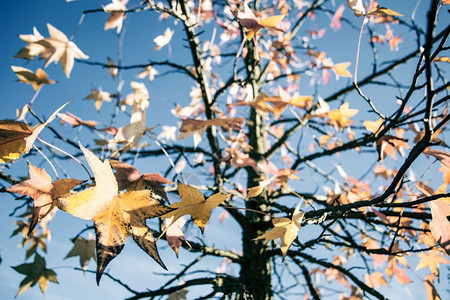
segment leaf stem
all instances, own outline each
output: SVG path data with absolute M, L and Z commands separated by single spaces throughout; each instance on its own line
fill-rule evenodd
M 36 139 L 40 141 L 42 143 L 64 154 L 71 158 L 81 165 L 88 175 L 88 178 L 89 176 L 90 180 L 94 180 L 94 179 L 89 172 L 85 165 L 78 159 L 69 153 L 63 150 L 58 147 L 51 144 L 45 141 L 38 137 Z
M 59 179 L 59 175 L 54 166 L 47 156 L 35 145 L 33 143 L 33 148 L 37 150 L 44 158 L 49 164 L 53 170 L 57 179 Z

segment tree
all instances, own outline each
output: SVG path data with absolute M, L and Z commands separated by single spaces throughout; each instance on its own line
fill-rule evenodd
M 35 71 L 21 66 L 11 66 L 19 81 L 33 86 L 35 93 L 27 105 L 20 108 L 17 120 L 0 120 L 0 148 L 2 192 L 14 195 L 18 206 L 13 212 L 17 226 L 12 235 L 22 235 L 22 246 L 28 245 L 26 260 L 34 256 L 34 262 L 12 267 L 23 276 L 17 296 L 38 283 L 43 293 L 49 281 L 58 282 L 57 274 L 45 255 L 55 214 L 86 220 L 87 226 L 73 231 L 73 247 L 66 257 L 79 256 L 80 266 L 73 270 L 94 273 L 100 285 L 103 274 L 131 292 L 131 300 L 169 295 L 169 299 L 200 298 L 260 299 L 285 298 L 384 299 L 392 294 L 392 285 L 424 284 L 428 299 L 438 299 L 443 287 L 437 285 L 450 251 L 449 195 L 450 167 L 446 128 L 449 117 L 446 43 L 450 28 L 445 21 L 445 0 L 413 3 L 386 8 L 373 1 L 348 0 L 346 5 L 324 0 L 298 1 L 182 1 L 166 2 L 114 0 L 100 8 L 75 11 L 81 17 L 72 37 L 48 22 L 48 36 L 34 28 L 32 34 L 18 35 L 26 44 L 14 56 L 34 63 L 38 57 L 46 62 Z M 157 288 L 138 290 L 124 283 L 127 279 L 110 273 L 120 262 L 111 260 L 127 254 L 127 236 L 164 269 L 168 260 L 157 250 L 168 243 L 179 258 L 180 271 Z M 54 67 L 44 71 L 52 62 L 60 63 L 68 82 L 74 69 L 109 70 L 106 86 L 115 84 L 115 91 L 96 85 L 85 99 L 95 101 L 58 101 L 50 113 L 38 99 L 41 89 L 51 90 L 66 79 L 53 80 Z M 146 16 L 152 25 L 159 18 L 169 25 L 162 35 L 149 34 L 134 43 L 153 41 L 157 46 L 136 62 L 137 46 L 127 47 L 125 27 L 141 21 L 137 16 Z M 175 118 L 160 125 L 147 118 L 147 112 L 162 110 L 157 100 L 151 101 L 152 93 L 176 93 L 150 83 L 158 77 L 184 92 L 185 98 L 171 111 Z M 109 16 L 103 29 L 116 31 L 119 56 L 98 49 L 101 36 L 81 46 L 88 18 L 100 18 L 101 14 Z M 225 232 L 228 225 L 239 229 L 231 237 L 240 247 L 234 251 L 218 234 L 207 235 L 216 226 Z M 154 263 L 146 276 L 164 276 Z M 220 218 L 228 218 L 226 225 L 218 224 L 216 212 L 221 212 Z M 97 271 L 88 268 L 90 258 L 96 259 Z M 91 111 L 98 111 L 96 120 L 86 121 Z M 26 177 L 23 161 L 28 160 L 29 179 L 20 179 Z M 84 175 L 75 170 L 74 161 L 86 171 Z M 189 251 L 196 256 L 189 262 L 183 258 Z M 68 111 L 79 110 L 80 117 Z M 190 93 L 182 87 L 189 83 Z M 89 233 L 97 239 L 86 238 Z

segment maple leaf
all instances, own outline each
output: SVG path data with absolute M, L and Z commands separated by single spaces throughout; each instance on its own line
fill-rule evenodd
M 399 151 L 400 154 L 402 154 L 402 147 L 407 148 L 409 148 L 409 146 L 406 139 L 399 138 L 391 135 L 386 135 L 377 140 L 377 149 L 379 156 L 379 161 L 382 161 L 386 156 L 387 155 L 391 156 L 396 161 L 396 157 L 395 150 Z
M 73 244 L 73 247 L 64 259 L 79 256 L 80 265 L 83 271 L 86 271 L 91 258 L 96 262 L 95 251 L 95 240 L 92 238 L 86 239 L 82 237 L 78 237 L 71 240 Z
M 349 118 L 353 116 L 360 110 L 354 109 L 350 109 L 349 106 L 348 102 L 345 102 L 345 103 L 341 105 L 339 109 L 336 109 L 328 112 L 327 114 L 329 118 L 329 123 L 335 124 L 334 125 L 339 128 L 342 129 L 351 124 L 352 122 Z
M 238 129 L 243 124 L 244 120 L 243 118 L 214 119 L 202 120 L 197 120 L 187 118 L 189 119 L 184 119 L 181 125 L 177 139 L 178 140 L 186 138 L 194 134 L 194 147 L 197 147 L 202 139 L 203 135 L 206 130 L 208 126 L 217 126 L 222 128 L 225 130 L 234 129 Z
M 336 80 L 340 79 L 339 78 L 339 76 L 348 77 L 352 78 L 352 75 L 347 69 L 350 65 L 352 63 L 348 62 L 342 62 L 344 63 L 339 63 L 332 66 L 331 68 L 335 74 L 336 76 Z
M 37 90 L 44 84 L 52 84 L 56 82 L 54 81 L 49 79 L 47 74 L 46 74 L 44 70 L 40 69 L 40 68 L 34 73 L 30 70 L 26 68 L 17 66 L 11 66 L 11 68 L 17 76 L 18 77 L 20 82 L 26 83 L 31 85 L 35 89 L 33 90 Z
M 382 7 L 377 4 L 377 6 L 369 10 L 366 14 L 367 16 L 374 15 L 393 16 L 403 16 L 403 15 L 397 12 L 385 7 Z
M 19 288 L 15 296 L 16 297 L 26 291 L 32 287 L 38 282 L 40 289 L 43 295 L 46 290 L 48 285 L 48 281 L 58 283 L 57 274 L 51 269 L 46 269 L 46 263 L 45 259 L 38 254 L 36 254 L 33 263 L 27 263 L 12 267 L 15 271 L 26 276 L 20 283 Z
M 447 217 L 450 216 L 450 208 L 448 204 L 443 202 L 440 198 L 429 202 L 430 207 L 432 216 L 432 220 L 430 223 L 430 227 L 432 235 L 445 251 L 450 255 L 450 222 Z
M 244 3 L 243 7 L 243 11 L 239 10 L 235 14 L 236 17 L 241 26 L 246 29 L 246 36 L 248 40 L 251 40 L 259 30 L 263 28 L 267 28 L 276 30 L 284 32 L 282 29 L 275 27 L 284 19 L 285 15 L 278 15 L 270 16 L 258 21 L 252 10 L 249 8 L 247 3 Z
M 375 272 L 371 274 L 365 274 L 364 278 L 365 278 L 366 283 L 369 287 L 373 287 L 377 289 L 381 286 L 388 286 L 387 282 L 386 281 L 381 272 Z
M 58 113 L 57 115 L 60 119 L 61 117 L 61 123 L 69 123 L 73 127 L 82 126 L 86 126 L 90 128 L 94 129 L 95 127 L 98 123 L 97 121 L 84 121 L 80 118 L 69 112 L 65 113 L 67 114 L 62 113 Z
M 420 260 L 415 270 L 419 270 L 428 267 L 435 276 L 439 276 L 439 264 L 446 264 L 450 263 L 444 256 L 442 252 L 435 250 L 430 250 L 430 251 L 422 253 L 418 253 L 417 255 L 420 259 Z
M 209 220 L 212 209 L 216 207 L 232 194 L 224 194 L 218 193 L 214 194 L 205 200 L 205 198 L 199 190 L 191 186 L 178 182 L 178 191 L 182 201 L 173 204 L 168 207 L 176 209 L 160 217 L 167 218 L 173 217 L 173 223 L 175 223 L 178 219 L 184 215 L 190 215 L 194 222 L 200 229 L 203 234 L 204 229 Z
M 364 121 L 363 124 L 367 130 L 375 134 L 382 130 L 385 127 L 381 124 L 383 124 L 383 118 L 382 120 L 381 118 L 376 121 Z
M 108 58 L 108 65 L 110 66 L 109 69 L 108 73 L 115 79 L 118 73 L 118 68 L 116 67 L 116 63 L 110 58 Z
M 182 217 L 180 218 L 174 222 L 173 221 L 174 216 L 170 218 L 167 218 L 163 221 L 165 222 L 164 227 L 167 228 L 166 233 L 166 239 L 169 245 L 175 253 L 178 259 L 179 253 L 179 248 L 182 244 L 182 241 L 188 242 L 185 239 L 183 231 L 181 229 L 187 221 Z
M 159 73 L 154 67 L 149 65 L 141 72 L 137 75 L 137 78 L 143 79 L 143 78 L 147 77 L 150 82 L 154 80 L 155 75 L 159 74 Z
M 51 53 L 47 51 L 45 47 L 37 43 L 39 41 L 45 39 L 39 32 L 36 27 L 33 27 L 33 34 L 19 34 L 19 38 L 26 42 L 29 45 L 19 50 L 19 52 L 14 55 L 14 58 L 23 58 L 28 60 L 32 59 L 39 54 L 41 59 L 47 59 Z
M 130 191 L 119 194 L 118 185 L 108 161 L 101 162 L 93 153 L 80 144 L 80 148 L 85 156 L 88 163 L 94 174 L 95 186 L 64 198 L 58 198 L 57 203 L 58 207 L 76 217 L 86 220 L 93 220 L 96 234 L 97 280 L 98 285 L 105 268 L 111 260 L 118 256 L 124 247 L 126 238 L 130 235 L 143 251 L 149 255 L 164 268 L 165 267 L 159 256 L 154 238 L 146 223 L 146 219 L 153 218 L 169 212 L 170 208 L 166 207 L 156 200 L 151 198 L 151 190 Z
M 287 254 L 288 249 L 296 238 L 301 226 L 301 222 L 305 213 L 299 210 L 300 206 L 300 202 L 295 209 L 293 213 L 292 218 L 273 218 L 272 222 L 275 228 L 252 240 L 259 240 L 263 239 L 268 240 L 272 240 L 280 238 L 281 244 L 281 249 L 284 259 Z
M 362 0 L 347 0 L 347 5 L 348 3 L 349 8 L 353 10 L 355 15 L 359 17 L 365 15 L 365 9 L 362 3 Z
M 23 153 L 27 153 L 33 146 L 34 142 L 38 136 L 40 132 L 44 129 L 46 125 L 53 121 L 56 116 L 70 101 L 69 101 L 56 110 L 47 120 L 45 123 L 36 125 L 32 128 L 26 123 L 18 121 L 0 120 L 0 163 L 10 162 L 20 157 Z
M 96 106 L 97 111 L 99 111 L 102 105 L 103 101 L 107 102 L 111 102 L 111 94 L 102 90 L 101 88 L 97 89 L 91 89 L 91 94 L 85 97 L 84 99 L 87 100 L 91 99 L 94 100 L 95 108 Z
M 61 197 L 68 196 L 71 190 L 83 182 L 83 181 L 75 179 L 61 179 L 54 182 L 45 170 L 37 167 L 28 162 L 29 172 L 30 179 L 23 181 L 6 189 L 11 192 L 29 196 L 33 198 L 33 212 L 28 233 L 29 236 L 39 221 L 47 215 L 55 206 L 55 200 Z
M 163 177 L 158 173 L 148 173 L 142 174 L 134 167 L 126 163 L 114 160 L 109 161 L 116 172 L 114 174 L 118 183 L 118 189 L 121 190 L 125 189 L 129 190 L 142 190 L 148 187 L 157 195 L 161 197 L 166 200 L 168 200 L 168 197 L 164 189 L 163 184 L 169 184 L 173 182 Z
M 425 277 L 424 282 L 427 293 L 427 299 L 430 300 L 441 300 L 441 299 L 435 287 L 434 286 L 434 281 L 435 277 L 433 274 L 429 274 Z
M 438 150 L 429 150 L 424 152 L 425 154 L 434 156 L 437 159 L 445 166 L 449 168 L 450 168 L 450 153 Z
M 119 34 L 122 28 L 123 22 L 126 16 L 125 15 L 126 9 L 127 11 L 126 5 L 128 2 L 128 0 L 112 0 L 112 3 L 109 4 L 103 7 L 104 11 L 110 14 L 110 16 L 106 22 L 104 28 L 104 30 L 112 29 L 117 27 L 117 34 Z
M 155 50 L 159 50 L 165 46 L 165 45 L 169 44 L 175 31 L 170 29 L 171 28 L 167 28 L 162 36 L 161 34 L 152 40 L 158 45 L 153 49 Z
M 39 44 L 45 47 L 47 52 L 48 51 L 51 53 L 48 57 L 44 67 L 46 67 L 52 62 L 56 63 L 61 60 L 61 64 L 67 78 L 70 78 L 70 74 L 72 70 L 74 63 L 74 58 L 83 59 L 88 59 L 89 57 L 80 50 L 75 43 L 69 40 L 66 35 L 57 29 L 53 26 L 51 24 L 47 23 L 48 30 L 50 35 L 50 37 L 38 41 Z

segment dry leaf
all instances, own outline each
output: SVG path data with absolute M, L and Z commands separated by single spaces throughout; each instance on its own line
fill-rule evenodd
M 164 189 L 163 184 L 169 184 L 173 182 L 163 177 L 158 173 L 148 173 L 142 174 L 134 167 L 128 164 L 119 161 L 111 160 L 110 162 L 112 166 L 115 170 L 115 176 L 117 180 L 119 190 L 127 189 L 128 191 L 135 190 L 142 190 L 146 187 L 150 188 L 155 194 L 161 197 L 166 200 L 168 200 L 168 197 Z
M 93 220 L 96 229 L 97 279 L 98 284 L 106 267 L 112 259 L 118 256 L 124 247 L 127 236 L 131 235 L 135 242 L 149 255 L 164 268 L 165 267 L 159 256 L 154 238 L 146 223 L 146 219 L 154 218 L 170 211 L 170 209 L 164 206 L 158 201 L 151 198 L 151 192 L 147 190 L 131 191 L 119 194 L 118 185 L 108 161 L 101 162 L 92 152 L 80 145 L 82 151 L 94 174 L 96 186 L 90 188 L 67 197 L 58 199 L 58 207 L 63 210 L 77 217 L 87 220 Z
M 49 53 L 47 60 L 44 67 L 46 67 L 52 62 L 56 63 L 61 59 L 61 64 L 65 73 L 66 77 L 69 78 L 71 71 L 73 67 L 75 58 L 80 59 L 88 59 L 89 57 L 82 52 L 77 46 L 77 45 L 68 39 L 66 35 L 51 25 L 52 24 L 47 23 L 48 30 L 50 35 L 50 37 L 38 41 L 37 43 L 45 47 L 45 51 L 48 51 Z
M 18 77 L 20 82 L 26 83 L 31 85 L 35 89 L 33 90 L 38 90 L 42 85 L 47 84 L 52 84 L 56 82 L 54 81 L 49 79 L 47 74 L 46 74 L 44 70 L 40 69 L 40 68 L 34 73 L 30 70 L 23 67 L 15 66 L 11 66 L 11 68 L 17 76 Z
M 95 108 L 96 106 L 97 111 L 99 111 L 102 105 L 103 101 L 107 102 L 111 102 L 111 94 L 102 90 L 100 87 L 97 91 L 97 89 L 93 89 L 91 90 L 91 94 L 85 97 L 84 99 L 87 100 L 91 99 L 94 100 Z
M 353 116 L 360 110 L 354 109 L 350 109 L 349 106 L 348 102 L 345 102 L 345 103 L 341 105 L 339 109 L 336 109 L 328 112 L 327 115 L 329 117 L 329 121 L 328 122 L 334 125 L 338 128 L 343 129 L 347 126 L 349 126 L 352 122 L 353 121 L 349 118 Z
M 441 199 L 436 200 L 430 201 L 428 202 L 430 206 L 432 216 L 432 220 L 430 223 L 430 227 L 432 235 L 445 251 L 450 255 L 450 222 L 447 217 L 450 216 L 450 208 L 448 204 L 441 201 Z
M 184 235 L 183 231 L 181 229 L 187 221 L 182 217 L 180 218 L 174 222 L 173 221 L 173 217 L 171 218 L 166 218 L 164 221 L 164 227 L 167 228 L 166 233 L 166 239 L 169 245 L 173 250 L 178 258 L 179 254 L 179 248 L 182 244 L 182 241 L 186 241 Z
M 275 29 L 273 30 L 283 31 L 282 29 L 275 27 L 284 19 L 285 15 L 278 15 L 270 16 L 258 21 L 256 17 L 250 8 L 249 8 L 247 3 L 244 3 L 243 8 L 245 9 L 242 11 L 238 10 L 235 14 L 238 21 L 246 30 L 246 35 L 248 40 L 251 40 L 260 29 L 264 28 Z
M 29 172 L 30 179 L 23 181 L 6 189 L 10 192 L 29 196 L 33 198 L 33 213 L 29 227 L 28 236 L 29 236 L 39 221 L 47 215 L 55 206 L 56 199 L 62 197 L 70 195 L 70 190 L 82 183 L 83 181 L 75 179 L 61 179 L 54 182 L 45 170 L 37 167 L 28 162 Z
M 45 259 L 38 254 L 36 254 L 33 263 L 27 263 L 12 267 L 15 271 L 26 276 L 21 282 L 18 290 L 15 296 L 15 298 L 32 287 L 38 282 L 40 289 L 43 295 L 46 290 L 48 285 L 48 281 L 58 283 L 57 274 L 51 269 L 46 269 L 46 263 Z
M 178 190 L 182 201 L 170 205 L 169 207 L 174 209 L 176 209 L 162 216 L 164 218 L 174 217 L 173 222 L 176 222 L 182 215 L 190 215 L 194 222 L 200 229 L 203 233 L 205 227 L 209 220 L 212 209 L 216 207 L 232 194 L 225 194 L 217 193 L 211 196 L 206 200 L 201 192 L 195 188 L 191 186 L 178 182 Z
M 80 265 L 83 271 L 86 271 L 91 258 L 96 262 L 95 251 L 95 241 L 91 236 L 88 240 L 82 237 L 77 237 L 76 239 L 72 239 L 73 247 L 64 259 L 66 259 L 70 257 L 74 257 L 79 256 Z
M 381 8 L 378 4 L 376 7 L 368 11 L 366 15 L 368 16 L 370 15 L 374 15 L 391 16 L 403 16 L 403 15 L 399 13 L 388 8 L 382 7 Z
M 363 5 L 362 0 L 347 0 L 347 5 L 348 3 L 349 8 L 353 10 L 355 15 L 359 17 L 365 15 L 365 9 Z
M 259 240 L 263 239 L 268 240 L 272 240 L 280 238 L 281 242 L 281 249 L 284 259 L 287 254 L 288 249 L 296 238 L 297 238 L 298 232 L 301 226 L 301 222 L 305 213 L 299 210 L 300 202 L 294 211 L 291 219 L 287 218 L 274 218 L 272 221 L 274 228 L 273 229 L 254 239 L 255 240 Z
M 127 11 L 126 5 L 128 2 L 128 0 L 112 0 L 112 3 L 109 4 L 103 7 L 104 11 L 110 14 L 110 16 L 106 22 L 104 28 L 104 30 L 112 29 L 117 27 L 117 34 L 119 34 L 122 28 L 123 22 L 126 16 L 125 15 L 126 9 Z
M 399 138 L 391 135 L 386 135 L 377 140 L 377 149 L 379 156 L 379 161 L 382 161 L 386 156 L 387 155 L 391 156 L 394 160 L 396 160 L 396 156 L 395 151 L 397 150 L 403 157 L 402 151 L 402 147 L 407 148 L 409 148 L 409 146 L 406 139 Z
M 33 146 L 34 142 L 38 136 L 40 132 L 44 129 L 46 125 L 53 121 L 56 116 L 70 101 L 69 101 L 56 110 L 48 119 L 44 124 L 38 124 L 32 128 L 27 124 L 23 122 L 6 120 L 0 120 L 0 163 L 6 163 L 15 160 L 23 154 L 28 152 Z
M 155 50 L 159 50 L 165 46 L 165 45 L 169 44 L 175 31 L 170 29 L 171 28 L 167 28 L 162 36 L 161 34 L 152 40 L 158 45 L 153 49 Z
M 84 121 L 80 118 L 74 115 L 69 112 L 65 113 L 67 114 L 62 113 L 58 113 L 57 115 L 60 119 L 61 117 L 61 123 L 69 123 L 73 127 L 82 126 L 86 126 L 90 128 L 94 129 L 95 127 L 98 123 L 97 121 Z
M 425 154 L 434 156 L 437 159 L 445 166 L 449 168 L 450 168 L 450 153 L 438 150 L 429 150 L 424 152 Z
M 202 139 L 203 135 L 206 130 L 208 126 L 217 126 L 222 128 L 225 130 L 234 129 L 238 129 L 243 124 L 244 120 L 243 118 L 230 118 L 226 119 L 212 119 L 204 120 L 186 119 L 182 122 L 177 139 L 178 140 L 186 138 L 194 134 L 194 147 L 197 147 Z

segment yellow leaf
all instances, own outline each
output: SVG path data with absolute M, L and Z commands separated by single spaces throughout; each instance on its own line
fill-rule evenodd
M 50 84 L 55 83 L 55 81 L 48 79 L 48 77 L 46 73 L 42 69 L 38 69 L 35 74 L 30 70 L 22 67 L 16 66 L 11 66 L 11 68 L 17 76 L 18 77 L 20 82 L 26 83 L 31 85 L 35 89 L 33 90 L 37 90 L 44 84 Z
M 156 200 L 151 198 L 151 190 L 131 191 L 119 194 L 117 182 L 108 161 L 101 162 L 93 153 L 80 144 L 80 147 L 94 174 L 96 186 L 64 198 L 60 198 L 57 202 L 59 208 L 77 217 L 87 220 L 93 220 L 96 230 L 97 272 L 97 282 L 98 284 L 106 267 L 112 259 L 118 256 L 124 247 L 127 236 L 131 235 L 134 241 L 149 255 L 164 268 L 165 267 L 158 254 L 154 237 L 146 224 L 146 220 L 169 212 L 170 208 L 166 207 Z
M 381 8 L 378 4 L 377 6 L 369 11 L 368 11 L 366 15 L 380 15 L 399 16 L 403 16 L 403 15 L 399 13 L 388 8 L 382 7 Z
M 353 122 L 350 120 L 350 116 L 351 117 L 357 113 L 359 111 L 356 109 L 350 109 L 349 106 L 348 102 L 345 102 L 345 103 L 341 105 L 339 109 L 336 109 L 328 112 L 327 114 L 329 118 L 329 122 L 342 129 L 347 126 L 351 124 Z
M 352 77 L 352 75 L 347 69 L 350 65 L 352 63 L 348 62 L 344 62 L 344 63 L 335 64 L 332 68 L 332 69 L 338 78 L 340 76 L 347 77 Z
M 193 187 L 179 182 L 178 185 L 178 190 L 182 201 L 170 205 L 169 207 L 174 209 L 176 209 L 162 216 L 164 218 L 169 218 L 173 216 L 173 224 L 183 215 L 190 215 L 194 222 L 200 229 L 203 233 L 205 227 L 209 220 L 212 209 L 216 207 L 232 194 L 226 194 L 216 193 L 205 200 L 204 196 L 200 191 Z
M 275 16 L 270 16 L 259 21 L 259 24 L 264 27 L 267 28 L 276 29 L 275 27 L 284 19 L 285 15 L 273 15 Z M 279 28 L 278 30 L 280 30 Z
M 450 63 L 450 58 L 448 57 L 437 57 L 433 59 L 433 62 L 443 62 Z
M 33 134 L 33 129 L 27 124 L 22 122 L 5 120 L 0 120 L 0 163 L 4 163 L 12 161 L 20 157 L 23 153 L 27 152 L 26 147 L 26 142 L 25 138 L 29 137 Z
M 259 240 L 263 239 L 268 240 L 272 240 L 280 238 L 281 242 L 281 250 L 284 258 L 287 254 L 289 248 L 297 236 L 299 230 L 301 226 L 301 222 L 305 213 L 299 210 L 300 202 L 294 211 L 293 215 L 291 219 L 287 218 L 274 218 L 272 221 L 274 228 L 273 229 L 254 239 L 255 240 Z
M 382 120 L 381 118 L 376 121 L 364 121 L 363 124 L 367 130 L 375 134 L 376 133 L 382 130 L 383 128 L 382 123 L 383 125 L 383 118 Z

